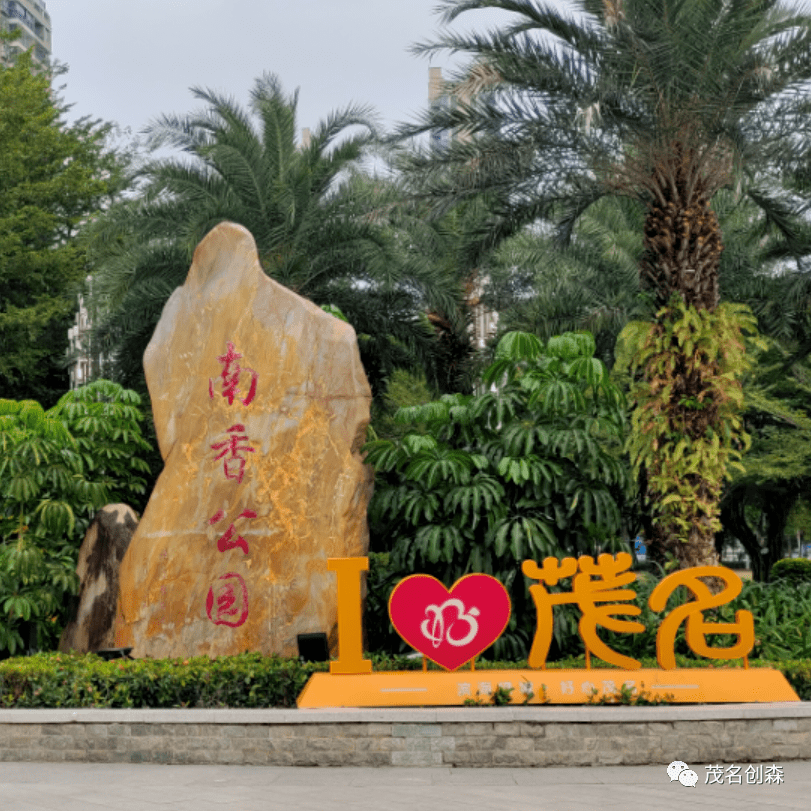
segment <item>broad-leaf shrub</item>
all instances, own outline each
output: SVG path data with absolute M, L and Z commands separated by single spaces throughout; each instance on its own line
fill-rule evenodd
M 142 437 L 141 424 L 145 417 L 140 409 L 141 399 L 136 392 L 104 379 L 100 379 L 66 393 L 48 413 L 57 418 L 66 426 L 76 441 L 85 466 L 86 475 L 106 488 L 109 502 L 131 503 L 146 491 L 146 481 L 141 474 L 148 474 L 151 468 L 141 456 L 150 451 L 150 444 Z
M 627 547 L 616 538 L 620 528 L 620 507 L 632 488 L 628 469 L 619 457 L 627 426 L 622 392 L 613 384 L 603 363 L 594 357 L 595 341 L 589 333 L 568 333 L 550 338 L 545 347 L 535 335 L 517 332 L 504 335 L 497 348 L 495 361 L 484 373 L 483 382 L 490 390 L 478 395 L 444 395 L 439 401 L 398 410 L 395 420 L 425 424 L 429 434 L 409 433 L 399 440 L 377 440 L 365 444 L 366 460 L 376 468 L 376 487 L 370 510 L 373 551 L 390 552 L 387 593 L 373 605 L 379 613 L 397 579 L 413 573 L 432 574 L 448 586 L 467 573 L 493 574 L 510 592 L 513 609 L 508 629 L 491 650 L 495 657 L 526 657 L 534 633 L 535 611 L 520 564 L 526 559 L 542 561 L 545 557 L 616 552 Z M 375 623 L 388 623 L 388 616 L 367 615 L 367 627 L 377 639 L 387 636 L 387 626 L 374 631 Z
M 59 637 L 71 596 L 79 592 L 75 569 L 80 542 L 96 510 L 105 504 L 143 491 L 144 483 L 138 474 L 149 469 L 139 454 L 149 449 L 139 429 L 138 395 L 107 381 L 98 381 L 62 397 L 57 405 L 46 413 L 36 401 L 0 400 L 0 658 L 28 647 L 46 649 Z

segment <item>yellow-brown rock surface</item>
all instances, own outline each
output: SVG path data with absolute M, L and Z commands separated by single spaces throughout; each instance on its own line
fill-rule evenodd
M 268 278 L 260 266 L 253 237 L 242 227 L 224 222 L 211 231 L 198 246 L 185 284 L 171 295 L 143 359 L 164 467 L 122 563 L 115 640 L 116 646 L 133 646 L 133 656 L 167 657 L 236 654 L 247 650 L 296 656 L 298 633 L 327 632 L 333 653 L 336 647 L 336 575 L 327 570 L 326 558 L 365 555 L 368 550 L 367 508 L 374 475 L 359 455 L 368 422 L 371 396 L 352 327 Z

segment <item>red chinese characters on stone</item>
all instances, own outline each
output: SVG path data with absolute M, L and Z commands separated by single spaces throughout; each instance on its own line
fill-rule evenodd
M 248 440 L 248 435 L 240 433 L 245 431 L 245 426 L 241 424 L 235 424 L 226 430 L 231 436 L 222 442 L 211 445 L 212 450 L 222 450 L 215 458 L 216 462 L 224 457 L 223 466 L 224 472 L 227 479 L 236 479 L 238 483 L 241 483 L 244 473 L 246 458 L 240 454 L 244 452 L 255 452 L 255 449 L 245 444 Z
M 217 547 L 219 552 L 224 552 L 236 548 L 241 548 L 246 555 L 250 553 L 248 544 L 242 536 L 237 536 L 236 540 L 232 540 L 236 530 L 232 522 L 228 528 L 218 540 Z M 225 514 L 221 509 L 208 521 L 209 525 L 214 525 L 223 519 Z M 257 513 L 251 510 L 247 509 L 241 512 L 237 519 L 242 518 L 253 518 L 257 517 Z
M 218 357 L 218 361 L 224 366 L 220 376 L 222 383 L 222 395 L 231 406 L 235 398 L 245 406 L 249 405 L 255 397 L 258 379 L 258 375 L 254 370 L 247 368 L 243 369 L 237 362 L 243 356 L 236 351 L 233 343 L 228 341 L 226 354 Z M 239 380 L 243 371 L 250 374 L 251 380 L 248 393 L 244 398 L 240 397 Z M 214 395 L 214 381 L 209 378 L 209 397 L 213 399 Z
M 219 578 L 209 591 L 206 600 L 206 613 L 212 623 L 233 628 L 241 626 L 248 618 L 248 594 L 244 579 L 235 572 L 229 572 Z M 235 400 L 245 406 L 250 405 L 256 395 L 258 375 L 254 370 L 240 365 L 241 354 L 235 350 L 234 342 L 228 341 L 226 353 L 217 359 L 223 368 L 218 380 L 209 379 L 209 398 L 214 399 L 216 385 L 221 387 L 221 394 L 231 406 Z M 226 479 L 242 482 L 247 459 L 245 453 L 255 453 L 255 448 L 251 447 L 243 424 L 236 423 L 226 430 L 227 438 L 210 445 L 211 449 L 218 452 L 214 461 L 223 460 L 223 469 Z M 241 549 L 246 556 L 250 553 L 248 542 L 237 531 L 234 524 L 241 519 L 257 518 L 257 513 L 250 509 L 244 509 L 217 540 L 217 548 L 222 554 L 232 549 Z M 225 512 L 219 509 L 207 522 L 211 527 L 225 519 Z M 246 395 L 240 388 L 240 381 L 244 387 L 249 388 Z
M 209 589 L 206 601 L 206 609 L 209 619 L 216 625 L 223 625 L 234 628 L 241 626 L 246 621 L 248 614 L 248 596 L 245 581 L 241 576 L 233 572 L 229 572 L 219 578 L 217 583 Z

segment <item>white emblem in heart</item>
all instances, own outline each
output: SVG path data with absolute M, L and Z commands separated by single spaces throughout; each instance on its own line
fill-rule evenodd
M 472 607 L 466 614 L 464 605 L 460 599 L 447 599 L 441 606 L 431 605 L 426 607 L 426 614 L 433 614 L 433 620 L 427 618 L 420 624 L 420 630 L 425 637 L 430 640 L 434 648 L 439 647 L 444 637 L 449 644 L 455 647 L 460 647 L 468 644 L 474 639 L 478 631 L 478 621 L 474 618 L 480 615 L 478 608 Z M 468 632 L 462 639 L 456 639 L 451 636 L 451 629 L 457 620 L 464 620 L 468 625 Z M 443 613 L 446 608 L 456 608 L 457 616 L 450 624 L 446 633 Z M 431 626 L 429 631 L 429 622 Z

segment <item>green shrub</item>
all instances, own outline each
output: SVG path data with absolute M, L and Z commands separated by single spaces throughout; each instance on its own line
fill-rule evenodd
M 143 491 L 145 483 L 140 474 L 149 470 L 141 455 L 150 448 L 140 433 L 139 395 L 108 381 L 100 380 L 65 395 L 47 413 L 37 402 L 0 399 L 0 635 L 0 656 L 31 648 L 48 649 L 58 640 L 72 595 L 78 594 L 78 579 L 75 572 L 78 548 L 95 511 L 109 501 L 126 500 Z
M 526 657 L 534 629 L 534 606 L 520 568 L 523 560 L 570 554 L 591 554 L 628 548 L 619 539 L 620 509 L 632 488 L 628 467 L 620 460 L 627 419 L 621 391 L 612 383 L 603 364 L 594 357 L 594 339 L 589 333 L 568 333 L 550 338 L 545 347 L 535 335 L 509 332 L 499 343 L 495 361 L 483 374 L 484 386 L 499 388 L 481 395 L 444 395 L 439 401 L 398 410 L 397 420 L 426 426 L 428 434 L 411 432 L 396 441 L 378 440 L 365 444 L 366 460 L 376 468 L 376 487 L 369 511 L 374 552 L 390 552 L 387 578 L 369 583 L 376 612 L 385 605 L 394 582 L 416 572 L 435 576 L 448 586 L 469 572 L 494 575 L 510 592 L 513 611 L 506 631 L 493 647 L 493 657 Z M 386 639 L 388 617 L 366 616 L 372 639 Z
M 94 655 L 38 654 L 30 657 L 10 659 L 0 663 L 0 707 L 89 707 L 136 708 L 295 707 L 295 701 L 311 673 L 328 669 L 327 663 L 310 663 L 246 653 L 238 656 L 216 658 L 198 657 L 182 660 L 116 660 L 107 662 Z
M 789 558 L 776 561 L 771 570 L 771 577 L 774 579 L 783 579 L 793 584 L 802 583 L 811 583 L 811 560 L 803 558 Z
M 312 673 L 328 671 L 328 663 L 302 663 L 296 660 L 249 653 L 210 660 L 206 657 L 168 660 L 119 660 L 106 662 L 94 655 L 59 654 L 49 653 L 0 661 L 0 708 L 295 708 L 297 698 Z M 802 700 L 811 700 L 811 659 L 778 661 L 750 660 L 750 667 L 774 667 L 782 672 Z M 374 671 L 422 670 L 422 659 L 366 653 L 372 659 Z M 475 670 L 527 669 L 527 661 L 485 661 L 477 658 Z M 584 669 L 585 664 L 583 656 L 568 658 L 548 665 L 549 672 L 564 668 Z M 677 655 L 678 667 L 718 667 L 717 663 L 701 660 L 697 661 Z M 641 659 L 642 668 L 656 668 L 655 659 L 648 656 Z M 429 671 L 441 670 L 435 664 L 428 662 Z M 722 666 L 741 666 L 739 662 Z

